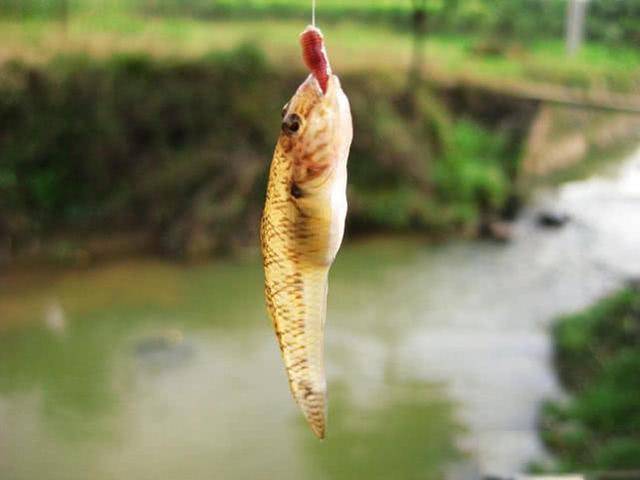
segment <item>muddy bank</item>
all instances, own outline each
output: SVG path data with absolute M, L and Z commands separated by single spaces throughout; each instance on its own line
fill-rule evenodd
M 278 131 L 280 109 L 301 81 L 301 74 L 276 70 L 257 48 L 248 45 L 197 60 L 157 60 L 144 55 L 120 55 L 104 61 L 82 57 L 59 58 L 44 67 L 9 62 L 0 67 L 0 120 L 5 127 L 0 135 L 0 260 L 4 265 L 19 258 L 86 264 L 100 257 L 144 251 L 181 258 L 197 259 L 254 247 L 269 162 Z M 546 140 L 550 128 L 547 111 L 537 103 L 468 86 L 408 88 L 405 75 L 393 77 L 363 72 L 344 76 L 342 80 L 351 102 L 355 120 L 355 137 L 349 167 L 350 234 L 384 231 L 425 233 L 431 236 L 472 235 L 481 226 L 515 210 L 520 171 L 543 171 L 568 165 L 571 155 Z M 625 120 L 612 138 L 632 133 Z M 596 134 L 596 145 L 607 143 L 608 136 Z
M 524 178 L 544 177 L 557 172 L 573 168 L 595 153 L 604 153 L 622 144 L 626 144 L 635 139 L 640 139 L 640 115 L 635 114 L 615 113 L 568 107 L 542 105 L 538 109 L 527 139 L 522 164 L 521 173 Z

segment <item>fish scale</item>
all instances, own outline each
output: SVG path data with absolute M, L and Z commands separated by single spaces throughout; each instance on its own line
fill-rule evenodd
M 323 341 L 326 304 L 328 266 L 316 265 L 305 259 L 305 253 L 313 253 L 318 250 L 313 244 L 316 235 L 307 231 L 307 220 L 292 203 L 288 183 L 275 180 L 269 184 L 265 209 L 262 222 L 262 246 L 266 281 L 265 292 L 268 309 L 281 349 L 293 396 L 302 409 L 314 432 L 320 437 L 324 437 L 326 387 L 324 377 L 322 345 Z M 290 178 L 292 165 L 283 154 L 276 151 L 269 176 L 273 179 Z

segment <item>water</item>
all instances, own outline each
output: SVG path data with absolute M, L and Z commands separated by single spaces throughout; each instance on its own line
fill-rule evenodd
M 640 151 L 623 164 L 596 177 L 543 192 L 515 226 L 515 240 L 507 246 L 474 241 L 431 246 L 418 239 L 378 239 L 346 245 L 332 271 L 327 341 L 330 400 L 328 440 L 320 443 L 312 436 L 289 396 L 279 354 L 263 308 L 260 267 L 257 259 L 187 267 L 149 260 L 124 261 L 85 270 L 17 274 L 0 279 L 0 476 L 3 480 L 56 479 L 292 479 L 433 479 L 447 473 L 450 478 L 468 479 L 480 473 L 506 474 L 522 470 L 528 461 L 544 456 L 534 428 L 539 400 L 560 394 L 552 369 L 548 325 L 556 315 L 578 309 L 619 286 L 627 276 L 640 276 Z M 572 221 L 562 230 L 544 230 L 534 225 L 536 212 L 547 204 L 572 215 Z

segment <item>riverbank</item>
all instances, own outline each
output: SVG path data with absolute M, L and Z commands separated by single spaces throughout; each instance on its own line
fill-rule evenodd
M 555 464 L 545 469 L 555 471 L 637 471 L 640 467 L 640 385 L 637 380 L 640 366 L 640 285 L 636 282 L 600 301 L 582 312 L 560 318 L 554 326 L 553 335 L 556 368 L 560 379 L 569 396 L 562 401 L 548 401 L 540 411 L 540 436 L 554 456 Z
M 198 59 L 160 59 L 144 54 L 118 55 L 104 60 L 82 56 L 60 57 L 44 65 L 15 62 L 5 64 L 0 73 L 0 115 L 8 124 L 0 143 L 0 154 L 5 161 L 0 168 L 0 263 L 19 261 L 82 265 L 104 258 L 150 252 L 195 260 L 218 254 L 235 253 L 255 245 L 269 159 L 278 131 L 278 112 L 303 75 L 278 69 L 259 49 L 247 44 L 226 52 L 213 53 Z M 539 121 L 544 115 L 536 102 L 460 84 L 438 88 L 422 85 L 408 90 L 405 76 L 359 71 L 341 76 L 357 121 L 349 169 L 349 235 L 377 232 L 419 232 L 434 238 L 457 236 L 472 237 L 506 216 L 512 218 L 522 190 L 522 172 L 544 173 L 579 163 L 594 145 L 601 156 L 607 144 L 631 140 L 638 117 L 620 114 L 610 123 L 606 114 L 589 114 L 564 108 L 559 125 Z M 549 160 L 544 152 L 555 150 L 557 131 L 579 139 L 581 150 Z M 545 142 L 531 141 L 542 124 Z M 529 167 L 540 163 L 535 157 L 545 159 L 545 169 Z
M 0 79 L 0 113 L 8 125 L 0 142 L 2 202 L 0 206 L 0 236 L 5 258 L 46 252 L 50 239 L 61 238 L 52 258 L 82 258 L 88 247 L 73 244 L 93 236 L 133 232 L 146 236 L 136 245 L 145 244 L 148 250 L 193 259 L 229 252 L 254 244 L 270 157 L 279 127 L 279 111 L 301 80 L 299 74 L 278 71 L 257 48 L 246 45 L 227 52 L 212 54 L 198 60 L 160 60 L 141 54 L 112 57 L 105 61 L 82 57 L 63 57 L 43 67 L 19 63 L 6 64 Z M 363 72 L 342 76 L 357 121 L 349 168 L 350 232 L 393 231 L 423 231 L 437 236 L 473 229 L 483 216 L 499 210 L 511 192 L 509 172 L 515 170 L 517 144 L 527 126 L 527 107 L 506 100 L 499 111 L 519 117 L 519 122 L 501 125 L 498 117 L 487 120 L 470 105 L 454 111 L 446 102 L 465 105 L 461 93 L 440 94 L 424 86 L 407 90 L 403 80 Z

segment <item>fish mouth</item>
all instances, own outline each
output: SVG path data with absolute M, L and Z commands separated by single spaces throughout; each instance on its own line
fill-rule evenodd
M 321 98 L 328 98 L 336 95 L 334 94 L 341 89 L 341 84 L 339 78 L 334 74 L 329 75 L 327 82 L 326 90 L 323 90 L 321 83 L 315 75 L 311 72 L 304 83 L 310 85 L 314 92 Z
M 326 95 L 326 93 L 322 88 L 319 81 L 315 76 L 316 75 L 311 74 L 312 82 L 313 84 L 316 88 L 321 97 Z
M 314 92 L 319 97 L 326 97 L 329 92 L 329 84 L 332 82 L 330 78 L 327 85 L 327 89 L 325 92 L 322 88 L 320 82 L 313 73 L 310 73 L 304 83 L 308 85 Z

